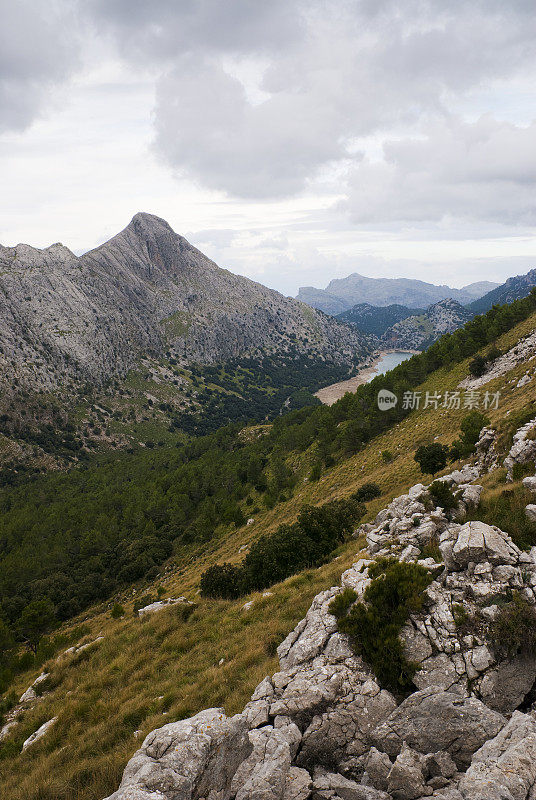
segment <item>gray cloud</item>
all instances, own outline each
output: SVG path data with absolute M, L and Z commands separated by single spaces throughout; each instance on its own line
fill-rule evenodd
M 43 111 L 47 104 L 51 87 L 64 82 L 77 65 L 76 28 L 71 4 L 59 2 L 46 4 L 29 0 L 0 0 L 0 131 L 11 130 L 23 130 Z
M 356 223 L 361 224 L 399 222 L 417 223 L 462 220 L 477 222 L 492 221 L 500 225 L 534 225 L 536 220 L 536 121 L 528 127 L 520 127 L 485 116 L 473 124 L 452 120 L 432 126 L 425 137 L 385 142 L 385 161 L 376 163 L 364 160 L 354 168 L 349 183 L 349 196 L 344 205 Z
M 507 80 L 534 72 L 536 19 L 532 2 L 489 0 L 408 0 L 402 5 L 396 0 L 280 0 L 264 4 L 253 0 L 229 0 L 225 5 L 215 0 L 158 0 L 150 4 L 136 0 L 93 0 L 92 11 L 97 23 L 112 33 L 125 57 L 160 66 L 155 113 L 155 149 L 166 164 L 202 185 L 245 198 L 269 198 L 287 196 L 306 189 L 322 172 L 347 158 L 353 141 L 363 136 L 382 135 L 401 127 L 448 118 L 462 97 L 496 80 Z M 247 86 L 248 62 L 252 80 L 263 94 L 252 100 Z M 239 75 L 229 64 L 230 57 L 243 66 Z

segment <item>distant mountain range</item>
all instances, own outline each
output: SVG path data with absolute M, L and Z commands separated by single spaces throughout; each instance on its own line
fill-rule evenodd
M 336 317 L 340 320 L 356 326 L 364 333 L 378 338 L 378 346 L 414 349 L 424 349 L 442 335 L 462 326 L 471 318 L 490 309 L 496 304 L 509 303 L 526 296 L 536 284 L 536 270 L 531 270 L 527 274 L 510 278 L 503 284 L 493 289 L 480 298 L 465 306 L 450 298 L 446 298 L 423 309 L 417 309 L 398 304 L 393 304 L 386 306 L 359 303 Z
M 394 304 L 406 306 L 413 309 L 421 309 L 446 298 L 451 298 L 462 304 L 470 303 L 498 287 L 497 283 L 482 281 L 468 285 L 460 289 L 450 287 L 446 285 L 437 285 L 418 280 L 403 278 L 372 278 L 353 273 L 345 278 L 332 280 L 324 290 L 313 287 L 301 287 L 296 298 L 328 314 L 337 315 L 352 308 L 357 304 L 367 303 L 374 306 L 389 306 Z

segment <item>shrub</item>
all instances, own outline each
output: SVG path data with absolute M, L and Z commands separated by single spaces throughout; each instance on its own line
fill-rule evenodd
M 393 456 L 392 452 L 388 450 L 385 450 L 381 452 L 381 458 L 384 463 L 389 463 L 393 460 Z
M 469 371 L 471 375 L 476 378 L 482 376 L 486 372 L 488 364 L 487 360 L 483 355 L 477 354 L 471 361 L 469 364 Z
M 344 593 L 334 599 L 330 605 L 330 612 L 336 616 L 339 629 L 351 637 L 356 652 L 368 662 L 383 687 L 398 695 L 405 694 L 413 689 L 413 677 L 418 667 L 406 658 L 399 634 L 410 614 L 422 609 L 424 591 L 433 579 L 431 574 L 421 565 L 400 562 L 395 559 L 380 559 L 369 567 L 369 576 L 373 579 L 363 594 L 363 602 L 351 604 L 353 595 Z
M 33 653 L 36 653 L 42 637 L 50 631 L 56 622 L 54 615 L 54 608 L 52 604 L 49 600 L 34 600 L 25 607 L 19 619 L 18 628 L 21 636 Z
M 309 567 L 317 566 L 324 562 L 331 552 L 351 534 L 353 527 L 363 514 L 364 506 L 360 498 L 377 496 L 381 491 L 377 485 L 369 483 L 364 485 L 346 500 L 334 500 L 318 507 L 303 506 L 294 525 L 283 524 L 273 533 L 264 535 L 252 544 L 241 566 L 226 564 L 213 566 L 204 572 L 201 579 L 201 591 L 204 596 L 234 598 L 251 591 L 263 589 Z
M 243 593 L 243 568 L 238 566 L 225 563 L 221 565 L 214 565 L 210 567 L 202 574 L 200 585 L 202 595 L 211 597 L 229 599 L 235 598 L 239 596 Z
M 441 563 L 443 559 L 441 551 L 440 551 L 438 542 L 436 539 L 432 539 L 421 548 L 421 558 L 433 558 L 436 563 Z
M 494 344 L 493 344 L 488 351 L 486 355 L 487 362 L 493 362 L 502 355 L 502 351 Z
M 309 478 L 311 482 L 319 480 L 322 474 L 322 465 L 320 462 L 316 462 L 313 466 Z
M 497 657 L 510 658 L 520 655 L 536 655 L 536 611 L 521 594 L 516 592 L 513 596 L 512 601 L 502 608 L 493 622 L 489 626 L 489 638 L 494 651 Z
M 473 452 L 480 433 L 483 427 L 489 425 L 490 420 L 478 410 L 472 410 L 469 414 L 465 416 L 461 423 L 461 435 L 453 444 L 450 451 L 450 456 L 453 460 L 468 455 Z
M 418 462 L 422 472 L 426 474 L 435 474 L 446 466 L 449 452 L 448 447 L 436 442 L 426 445 L 421 445 L 417 450 L 414 456 L 414 460 Z
M 352 498 L 359 502 L 366 502 L 381 496 L 382 492 L 380 488 L 377 484 L 371 482 L 367 482 L 355 492 L 352 496 Z
M 463 628 L 466 624 L 469 618 L 468 612 L 462 604 L 454 603 L 451 610 L 455 625 L 458 629 Z
M 441 507 L 446 511 L 447 511 L 457 508 L 458 502 L 454 494 L 448 484 L 444 481 L 436 480 L 429 486 L 428 491 L 437 505 Z
M 119 603 L 115 603 L 112 609 L 111 613 L 111 617 L 114 619 L 118 619 L 124 616 L 125 612 L 124 607 L 120 604 Z

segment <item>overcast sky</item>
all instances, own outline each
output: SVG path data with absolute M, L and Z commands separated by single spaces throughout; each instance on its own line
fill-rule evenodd
M 302 285 L 325 286 L 330 279 L 357 271 L 370 276 L 405 276 L 458 286 L 477 280 L 500 280 L 536 266 L 536 15 L 532 0 L 141 0 L 0 0 L 0 243 L 10 246 L 22 241 L 41 247 L 60 240 L 79 254 L 121 230 L 138 210 L 158 214 L 221 265 L 292 295 Z

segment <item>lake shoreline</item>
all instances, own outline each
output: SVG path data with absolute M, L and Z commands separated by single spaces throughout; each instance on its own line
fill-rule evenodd
M 369 365 L 358 372 L 358 374 L 348 379 L 322 388 L 315 393 L 315 396 L 325 405 L 331 406 L 348 392 L 354 393 L 359 386 L 368 382 L 378 374 L 376 370 L 384 357 L 389 354 L 400 353 L 411 353 L 411 355 L 419 354 L 421 351 L 397 348 L 378 351 L 375 355 L 374 361 Z

